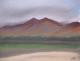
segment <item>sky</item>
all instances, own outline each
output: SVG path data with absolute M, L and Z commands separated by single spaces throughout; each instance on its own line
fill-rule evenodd
M 45 18 L 43 17 L 48 17 L 49 18 L 57 21 L 60 22 L 65 23 L 63 22 L 69 23 L 67 22 L 79 21 L 80 23 L 80 0 L 0 0 L 0 26 L 10 25 L 25 22 L 23 21 L 28 21 L 30 19 L 34 17 L 38 19 Z

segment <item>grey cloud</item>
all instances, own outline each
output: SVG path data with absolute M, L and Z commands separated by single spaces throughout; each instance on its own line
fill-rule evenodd
M 66 21 L 71 19 L 77 17 L 79 13 L 79 10 L 76 8 L 79 8 L 80 0 L 67 0 L 63 1 L 59 0 L 0 0 L 0 24 L 3 25 L 10 23 L 12 23 L 21 22 L 25 20 L 26 21 L 25 19 L 31 19 L 29 18 L 34 17 L 41 16 L 39 17 L 45 16 L 49 16 L 54 19 L 55 16 L 57 19 L 60 19 L 63 21 Z M 57 20 L 59 21 L 61 20 Z M 67 1 L 69 2 L 66 2 Z

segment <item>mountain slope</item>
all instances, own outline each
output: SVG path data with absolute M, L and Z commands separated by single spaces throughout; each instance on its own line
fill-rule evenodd
M 80 23 L 78 22 L 73 22 L 68 24 L 62 25 L 62 24 L 55 21 L 56 20 L 47 19 L 49 18 L 44 18 L 39 20 L 35 18 L 33 18 L 24 23 L 11 26 L 7 25 L 9 26 L 5 26 L 1 28 L 0 29 L 0 36 L 68 36 L 72 35 L 70 36 L 76 35 L 80 35 Z
M 74 22 L 64 25 L 61 31 L 57 32 L 58 36 L 60 33 L 60 35 L 71 36 L 79 36 L 80 34 L 80 23 L 78 22 Z

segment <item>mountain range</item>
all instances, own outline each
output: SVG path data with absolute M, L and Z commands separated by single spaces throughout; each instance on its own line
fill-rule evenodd
M 3 27 L 0 28 L 0 36 L 48 36 L 46 37 L 51 36 L 51 37 L 54 36 L 68 36 L 66 37 L 71 36 L 79 36 L 80 34 L 80 23 L 78 22 L 74 22 L 66 24 L 63 25 L 63 24 L 51 19 L 47 18 L 39 19 L 41 20 L 34 18 L 33 18 L 29 20 L 24 23 L 19 24 L 15 25 L 7 25 Z

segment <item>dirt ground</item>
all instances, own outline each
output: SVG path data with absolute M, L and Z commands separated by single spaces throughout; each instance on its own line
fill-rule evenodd
M 58 49 L 44 48 L 27 48 L 29 49 L 23 48 L 7 48 L 5 49 L 0 49 L 0 61 L 80 61 L 80 49 L 79 48 L 77 49 L 67 49 L 69 48 L 62 49 Z
M 79 58 L 80 60 L 79 54 L 80 56 L 80 49 L 65 49 L 67 48 L 63 49 L 55 49 L 49 48 L 51 49 L 47 48 L 27 48 L 29 49 L 23 48 L 8 48 L 4 49 L 0 49 L 0 61 L 60 61 L 60 60 L 63 61 L 80 61 Z M 57 60 L 58 58 L 59 60 Z M 31 59 L 30 60 L 30 58 L 31 58 Z
M 52 52 L 40 52 L 27 54 L 19 55 L 5 58 L 1 58 L 0 61 L 80 61 L 80 58 L 78 53 L 72 52 L 62 52 L 56 51 L 58 52 L 54 51 Z
M 72 52 L 78 52 L 76 53 L 80 54 L 80 49 L 79 48 L 75 49 L 74 48 L 72 49 L 67 48 L 61 49 L 48 48 L 7 48 L 3 49 L 0 49 L 0 58 L 6 57 L 19 55 L 32 53 L 41 52 L 46 52 L 55 51 L 59 51 Z

